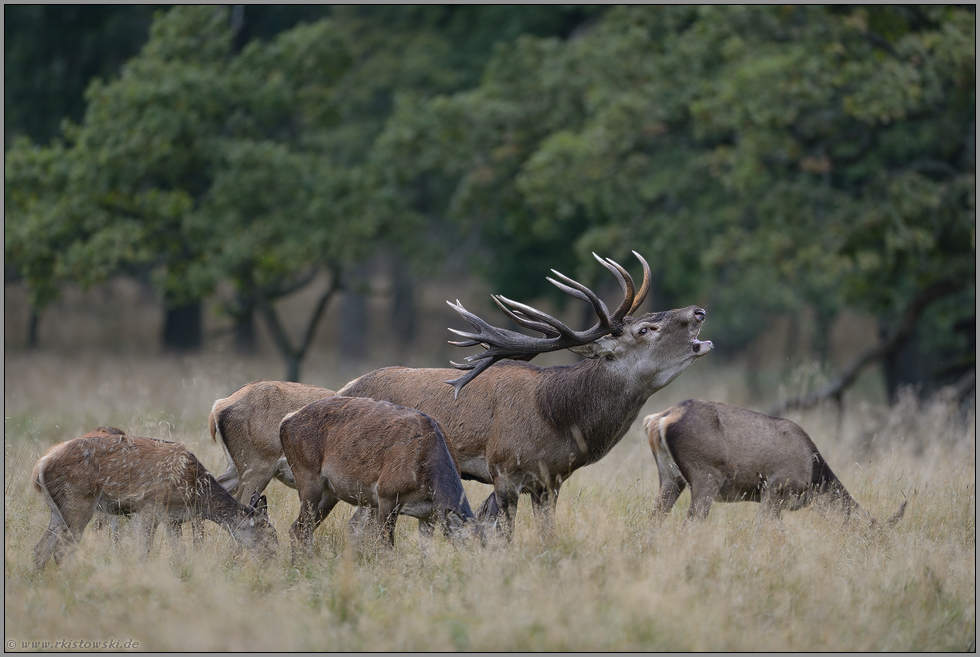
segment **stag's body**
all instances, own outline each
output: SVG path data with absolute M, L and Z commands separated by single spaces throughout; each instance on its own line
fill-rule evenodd
M 383 401 L 335 396 L 315 401 L 282 420 L 280 432 L 283 449 L 293 471 L 300 499 L 300 513 L 290 532 L 297 548 L 308 549 L 314 531 L 339 501 L 378 509 L 383 537 L 392 546 L 398 513 L 419 518 L 421 532 L 427 536 L 438 523 L 448 535 L 455 521 L 466 523 L 475 520 L 463 488 L 455 458 L 437 422 L 423 413 Z
M 332 390 L 298 383 L 260 380 L 247 384 L 228 397 L 215 401 L 209 419 L 209 429 L 212 438 L 224 448 L 228 464 L 227 470 L 217 477 L 218 482 L 239 499 L 255 491 L 262 492 L 274 477 L 293 489 L 296 485 L 283 453 L 279 437 L 279 425 L 284 416 L 314 401 L 335 394 Z
M 267 517 L 265 499 L 255 495 L 251 505 L 241 504 L 230 495 L 183 445 L 150 438 L 130 436 L 118 429 L 101 427 L 83 436 L 54 446 L 34 465 L 32 477 L 35 487 L 43 496 L 51 511 L 50 525 L 34 550 L 36 570 L 41 571 L 53 555 L 58 564 L 73 551 L 96 510 L 112 515 L 140 514 L 144 531 L 143 558 L 149 553 L 156 527 L 161 520 L 166 521 L 168 532 L 176 548 L 181 522 L 199 517 L 213 521 L 227 529 L 235 539 L 251 549 L 275 550 L 276 534 Z
M 463 477 L 494 485 L 494 491 L 478 510 L 478 518 L 489 519 L 501 513 L 507 535 L 512 532 L 519 494 L 529 493 L 535 513 L 547 528 L 561 484 L 577 469 L 600 460 L 625 434 L 648 398 L 673 380 L 697 358 L 711 351 L 711 343 L 696 340 L 705 312 L 695 307 L 625 318 L 621 335 L 603 337 L 577 351 L 591 357 L 574 365 L 542 368 L 523 361 L 502 360 L 471 380 L 455 399 L 453 388 L 445 383 L 457 370 L 388 368 L 371 372 L 344 386 L 337 395 L 370 397 L 417 409 L 437 419 L 455 449 Z
M 783 509 L 795 510 L 807 505 L 815 498 L 823 498 L 848 516 L 856 511 L 873 520 L 856 502 L 830 468 L 806 432 L 791 420 L 765 415 L 727 404 L 697 400 L 687 400 L 661 412 L 647 416 L 643 423 L 659 472 L 661 488 L 654 510 L 655 519 L 662 519 L 670 510 L 686 486 L 690 483 L 692 498 L 688 519 L 706 519 L 713 501 L 726 502 L 752 501 L 761 502 L 761 513 L 778 517 Z M 905 508 L 904 502 L 897 513 L 888 521 L 889 526 L 901 518 Z

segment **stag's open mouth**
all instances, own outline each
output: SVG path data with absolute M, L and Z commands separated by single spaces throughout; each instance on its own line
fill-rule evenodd
M 692 348 L 694 353 L 698 355 L 703 355 L 707 353 L 713 349 L 713 343 L 710 341 L 700 341 L 695 338 L 692 342 Z
M 697 336 L 700 333 L 701 327 L 699 325 L 695 336 L 692 340 L 692 349 L 694 354 L 701 356 L 709 352 L 713 349 L 713 343 L 710 341 L 702 341 L 698 340 Z M 703 322 L 705 314 L 704 311 L 699 311 L 695 313 L 698 317 L 699 321 Z

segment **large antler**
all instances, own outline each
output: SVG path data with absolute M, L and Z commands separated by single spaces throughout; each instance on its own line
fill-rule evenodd
M 606 335 L 619 335 L 623 329 L 623 320 L 641 305 L 650 288 L 650 269 L 643 257 L 633 251 L 643 268 L 644 276 L 639 292 L 635 291 L 633 280 L 625 269 L 613 260 L 592 255 L 616 276 L 624 292 L 624 300 L 614 313 L 610 314 L 605 304 L 586 286 L 556 271 L 552 271 L 563 283 L 549 277 L 546 279 L 563 291 L 592 305 L 599 319 L 596 325 L 585 331 L 573 331 L 559 320 L 532 307 L 508 299 L 500 295 L 491 295 L 497 305 L 517 324 L 544 334 L 545 338 L 535 338 L 509 330 L 491 326 L 477 316 L 464 309 L 458 300 L 455 304 L 448 302 L 475 329 L 475 333 L 449 329 L 467 340 L 449 343 L 461 347 L 483 345 L 486 349 L 483 353 L 467 356 L 463 364 L 451 363 L 458 369 L 469 371 L 463 376 L 446 382 L 453 385 L 457 397 L 462 388 L 492 364 L 502 359 L 528 359 L 537 354 L 588 344 Z

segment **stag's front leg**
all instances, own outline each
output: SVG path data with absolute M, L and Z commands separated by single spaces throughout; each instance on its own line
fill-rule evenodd
M 513 488 L 500 477 L 494 483 L 495 488 L 493 495 L 496 502 L 497 512 L 490 522 L 493 522 L 501 528 L 505 537 L 508 541 L 512 540 L 516 518 L 519 495 L 518 491 Z
M 531 491 L 530 494 L 533 512 L 539 528 L 542 538 L 549 540 L 553 538 L 555 530 L 554 519 L 560 484 L 555 484 L 551 487 L 547 487 L 541 490 Z

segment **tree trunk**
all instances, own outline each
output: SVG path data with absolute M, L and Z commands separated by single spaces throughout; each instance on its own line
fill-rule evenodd
M 812 407 L 828 399 L 834 399 L 839 402 L 844 390 L 853 383 L 866 366 L 876 361 L 892 358 L 905 344 L 911 335 L 919 318 L 925 309 L 934 302 L 957 292 L 963 287 L 955 280 L 941 280 L 921 290 L 908 302 L 899 319 L 879 344 L 865 351 L 852 361 L 837 378 L 818 390 L 804 396 L 779 401 L 766 412 L 771 415 L 781 415 L 791 409 L 804 409 Z
M 198 301 L 171 308 L 167 308 L 163 335 L 164 350 L 169 351 L 195 351 L 200 349 L 203 343 L 202 302 Z
M 401 346 L 406 346 L 412 343 L 415 337 L 416 329 L 416 318 L 415 287 L 413 278 L 402 268 L 393 272 L 393 302 L 391 312 L 391 324 L 394 329 L 394 335 L 396 343 Z
M 40 311 L 32 305 L 30 311 L 29 323 L 27 335 L 27 349 L 35 349 L 38 345 L 38 339 L 40 316 Z
M 233 342 L 235 352 L 241 355 L 249 355 L 255 353 L 257 341 L 255 322 L 255 315 L 256 303 L 254 298 L 241 294 L 236 301 L 236 307 L 232 313 L 235 323 L 234 327 Z
M 361 361 L 367 354 L 368 346 L 368 331 L 369 321 L 366 294 L 362 291 L 366 286 L 366 266 L 360 265 L 352 272 L 344 289 L 341 310 L 340 356 L 344 361 L 351 362 Z

